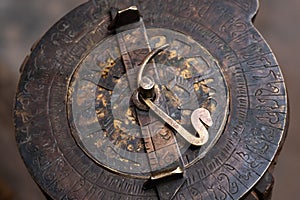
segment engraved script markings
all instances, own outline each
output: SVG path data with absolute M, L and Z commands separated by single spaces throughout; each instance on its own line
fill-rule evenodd
M 286 106 L 284 106 L 286 102 L 285 91 L 283 84 L 283 79 L 281 73 L 278 68 L 279 67 L 269 67 L 264 69 L 260 69 L 256 70 L 258 75 L 253 76 L 250 71 L 246 74 L 248 81 L 255 84 L 249 86 L 249 91 L 252 93 L 251 98 L 254 102 L 250 104 L 251 109 L 257 110 L 259 114 L 255 116 L 257 119 L 266 123 L 270 126 L 278 128 L 283 129 L 281 121 L 284 120 L 287 110 Z
M 69 63 L 71 63 L 73 60 L 74 59 L 64 59 Z M 65 58 L 67 56 L 65 53 Z M 83 46 L 86 46 L 84 43 Z M 72 178 L 74 176 L 73 174 Z M 76 182 L 75 179 L 74 182 Z M 68 187 L 66 186 L 65 184 L 66 188 Z M 70 175 L 70 177 L 69 180 L 71 177 Z M 61 139 L 60 141 L 62 141 Z M 76 166 L 75 164 L 74 166 Z M 65 27 L 66 27 L 66 26 L 65 25 Z M 54 42 L 55 44 L 55 41 Z M 73 50 L 73 52 L 74 52 L 74 51 Z M 81 52 L 82 52 L 82 51 L 81 50 Z M 77 53 L 77 55 L 78 55 L 78 54 Z
M 178 48 L 177 45 L 183 46 L 183 49 L 191 50 L 194 54 L 199 55 L 203 55 L 201 56 L 195 57 L 193 61 L 191 58 L 188 58 L 189 63 L 182 63 L 189 66 L 195 66 L 196 72 L 193 71 L 195 77 L 196 76 L 199 78 L 200 74 L 196 71 L 200 71 L 204 68 L 206 68 L 202 70 L 205 71 L 208 66 L 206 65 L 210 64 L 205 58 L 206 54 L 204 57 L 205 52 L 201 52 L 201 48 L 200 50 L 187 44 L 184 40 L 180 39 L 178 39 L 174 40 L 174 42 L 177 44 L 173 44 L 174 48 Z M 96 61 L 92 57 L 94 56 L 90 54 L 88 63 L 86 63 L 88 67 L 88 69 L 84 71 L 87 75 L 76 77 L 82 79 L 84 76 L 84 81 L 88 81 L 90 83 L 84 82 L 85 84 L 82 85 L 90 85 L 93 87 L 97 86 L 95 83 L 99 77 L 99 74 L 95 74 L 94 72 L 95 68 L 93 62 Z M 183 81 L 176 76 L 173 82 L 172 81 L 167 84 L 168 89 L 176 87 L 176 89 L 175 90 L 182 90 L 183 93 L 188 93 L 186 92 L 191 93 L 191 91 L 194 91 L 193 83 L 189 83 L 190 80 L 187 80 Z M 181 91 L 180 92 L 179 96 L 182 101 L 181 110 L 182 112 L 186 112 L 186 111 L 182 109 L 190 109 L 194 110 L 196 108 L 192 108 L 190 104 L 187 103 L 190 102 L 191 98 L 190 97 L 188 102 L 187 100 L 185 94 L 181 94 Z M 97 55 L 97 63 L 95 63 L 95 64 L 99 63 L 102 58 L 102 60 L 106 60 L 104 56 L 109 56 L 109 58 L 115 59 L 116 55 L 113 54 L 114 50 L 112 51 L 105 50 L 105 54 L 101 54 L 101 58 L 100 58 L 98 53 Z M 100 120 L 99 122 L 104 125 L 104 126 L 107 130 L 109 135 L 111 134 L 113 129 L 112 129 L 108 127 L 112 127 L 112 118 L 105 120 Z M 213 85 L 214 83 L 210 83 L 209 80 L 206 84 L 206 90 L 210 92 L 213 96 L 218 91 L 216 87 L 216 90 Z M 85 110 L 93 107 L 94 106 L 89 103 L 87 104 L 82 104 L 82 106 L 83 112 L 79 112 L 80 115 L 86 112 Z M 88 131 L 87 133 L 89 137 L 91 140 L 95 139 L 95 140 L 99 141 L 100 138 L 94 138 L 97 132 L 97 130 L 94 131 L 96 132 L 92 132 Z M 103 106 L 105 106 L 108 108 L 116 104 L 111 104 L 110 102 L 106 101 L 107 102 L 102 102 Z M 114 156 L 115 155 L 119 154 L 121 152 L 115 150 L 114 148 L 105 148 L 106 149 L 110 149 Z M 217 74 L 207 74 L 207 78 L 210 75 L 210 76 L 215 77 Z M 194 95 L 192 95 L 193 99 L 193 101 L 197 101 L 197 97 Z M 107 74 L 109 77 L 111 73 L 110 71 L 115 69 L 111 68 Z M 217 63 L 212 63 L 213 67 L 217 67 Z M 188 72 L 184 74 L 188 77 L 191 76 Z M 220 99 L 216 99 L 217 103 L 222 101 Z M 187 53 L 188 52 L 182 52 L 184 57 Z M 223 81 L 216 78 L 212 78 L 218 81 Z M 94 74 L 94 76 L 90 76 L 87 74 Z M 202 98 L 204 99 L 200 99 L 198 100 L 203 101 L 206 99 Z M 170 63 L 171 67 L 175 64 Z M 169 67 L 168 70 L 174 70 Z M 127 160 L 129 159 L 124 159 L 122 158 L 123 161 Z M 170 51 L 174 51 L 171 47 Z M 114 97 L 113 101 L 117 101 Z M 179 52 L 183 51 L 180 48 Z M 163 78 L 165 78 L 165 75 L 162 75 Z M 199 79 L 199 82 L 200 81 L 204 82 L 204 81 Z M 83 128 L 86 127 L 83 123 Z M 158 40 L 156 36 L 155 41 Z M 173 59 L 176 60 L 177 56 Z M 84 95 L 83 97 L 86 96 L 90 96 L 88 95 Z M 107 160 L 106 157 L 105 159 L 101 159 L 103 160 Z M 177 72 L 173 72 L 173 74 L 175 73 L 179 73 Z M 198 84 L 198 82 L 194 83 L 194 84 Z M 88 90 L 84 90 L 86 91 L 90 91 L 90 89 Z M 171 38 L 168 39 L 173 41 Z M 101 115 L 102 110 L 99 114 Z M 162 72 L 164 71 L 160 71 L 160 73 Z M 162 37 L 165 38 L 166 40 L 166 37 Z M 112 85 L 115 87 L 117 86 Z M 178 53 L 177 50 L 176 53 Z M 159 42 L 161 41 L 156 41 Z M 216 123 L 217 124 L 220 122 Z M 135 157 L 134 160 L 136 159 Z M 135 166 L 137 165 L 132 165 Z M 172 56 L 172 52 L 171 53 Z
M 245 82 L 237 76 L 237 78 L 235 78 L 241 82 L 241 86 L 243 86 L 244 84 L 244 87 L 241 87 L 239 92 L 237 93 L 243 94 L 247 94 L 245 93 L 246 89 L 245 91 L 246 86 L 245 86 Z M 240 105 L 244 105 L 246 106 L 241 106 L 241 108 L 245 109 L 247 108 L 246 104 L 247 106 L 247 100 L 243 98 L 239 102 L 242 104 Z M 236 59 L 233 56 L 232 58 L 230 57 L 228 56 L 228 58 L 230 58 L 231 62 L 234 63 L 238 63 Z M 239 134 L 242 130 L 241 128 L 237 127 L 236 129 L 238 136 Z M 215 43 L 217 41 L 216 38 L 217 37 L 213 37 L 212 43 Z M 239 112 L 241 113 L 241 117 L 245 119 L 245 114 L 242 114 L 246 112 Z M 209 35 L 209 33 L 208 35 L 206 31 L 205 34 L 202 35 L 205 36 Z M 230 53 L 228 55 L 230 55 L 231 54 L 229 50 L 228 52 Z M 241 73 L 242 75 L 242 72 Z
M 250 51 L 254 53 L 243 53 L 242 57 L 240 58 L 246 59 L 248 60 L 241 61 L 248 64 L 249 64 L 249 66 L 253 68 L 254 67 L 260 67 L 263 65 L 259 65 L 259 62 L 263 63 L 264 61 L 268 61 L 268 60 L 267 56 L 265 59 L 264 55 L 269 55 L 263 52 L 264 50 L 261 48 L 256 44 L 252 44 L 246 49 L 244 49 L 244 52 Z M 258 58 L 260 59 L 256 61 L 254 57 L 255 54 L 258 54 L 256 53 L 261 54 L 261 58 Z M 261 102 L 265 102 L 267 101 L 263 101 L 265 100 L 260 99 Z M 246 102 L 244 102 L 244 105 L 247 105 Z M 273 85 L 273 89 L 275 89 L 276 91 L 276 89 Z M 259 37 L 257 41 L 259 41 L 260 38 Z M 273 108 L 276 108 L 276 106 L 274 107 L 273 105 Z M 248 106 L 244 107 L 247 108 L 247 107 Z M 245 89 L 247 88 L 246 86 Z M 245 100 L 241 101 L 242 102 Z M 270 61 L 269 63 L 271 63 Z M 244 89 L 243 91 L 245 91 Z
M 58 198 L 62 198 L 58 196 L 63 194 L 61 193 L 64 193 L 66 188 L 69 188 L 74 186 L 68 184 L 68 183 L 72 183 L 73 185 L 77 181 L 74 174 L 67 179 L 63 178 L 67 176 L 68 175 L 60 175 L 55 172 L 57 171 L 57 172 L 62 171 L 60 172 L 65 173 L 65 168 L 61 167 L 63 166 L 68 166 L 68 164 L 63 164 L 65 162 L 61 162 L 59 163 L 63 163 L 55 166 L 59 167 L 59 171 L 58 171 L 53 168 L 50 166 L 53 166 L 58 163 L 53 163 L 47 162 L 44 164 L 50 167 L 46 168 L 48 167 L 42 167 L 46 170 L 42 173 L 44 174 L 44 179 L 42 180 L 46 181 L 51 182 L 49 186 L 47 186 L 42 182 L 40 182 L 41 186 L 45 188 L 43 189 L 49 188 L 46 190 L 51 191 L 52 191 L 52 196 L 54 193 L 57 197 Z M 31 120 L 26 120 L 30 118 L 26 117 L 23 117 L 24 121 L 33 121 Z M 65 42 L 71 42 L 68 37 L 67 40 L 62 41 Z M 55 40 L 53 44 L 58 44 Z M 24 152 L 24 154 L 30 153 L 28 152 Z M 27 136 L 31 138 L 30 134 Z M 37 151 L 40 149 L 37 149 L 33 151 Z M 63 29 L 67 27 L 63 26 Z M 37 179 L 40 176 L 36 176 Z M 37 118 L 41 119 L 40 117 Z M 48 159 L 50 162 L 49 157 Z M 69 170 L 67 167 L 66 169 Z M 48 156 L 44 155 L 45 156 L 47 157 Z M 40 84 L 35 84 L 38 85 Z M 42 89 L 44 88 L 39 88 Z M 45 98 L 40 98 L 43 99 Z M 35 101 L 30 101 L 33 102 Z M 53 151 L 48 151 L 51 152 Z
M 276 62 L 270 59 L 273 55 L 270 53 L 266 53 L 267 51 L 256 57 L 246 56 L 247 60 L 245 60 L 241 63 L 245 72 L 250 69 L 259 68 L 267 68 L 271 66 L 277 67 Z M 278 109 L 282 112 L 285 112 L 286 108 L 280 105 L 285 102 L 285 97 L 282 95 L 280 96 L 281 100 L 276 102 L 274 101 L 273 97 L 267 99 L 262 95 L 258 95 L 255 100 L 263 104 L 260 108 L 259 106 L 258 109 L 265 110 L 271 109 L 274 110 Z M 274 133 L 276 140 L 274 140 L 275 145 L 278 139 L 278 135 L 282 132 L 277 128 L 272 128 L 269 122 L 267 123 L 262 122 L 261 126 L 256 134 L 262 133 L 259 137 L 270 138 L 266 140 L 271 140 L 272 136 L 272 132 Z M 70 67 L 72 62 L 74 62 L 74 58 L 70 55 L 62 51 L 64 60 L 61 64 L 67 63 L 66 67 Z M 248 165 L 253 166 L 266 166 L 267 164 L 262 165 L 257 162 L 253 162 L 247 159 L 247 153 L 240 153 L 239 151 L 238 158 L 240 155 L 251 164 Z M 207 10 L 208 10 L 209 4 L 214 1 L 200 1 L 204 3 L 200 8 L 201 12 L 199 11 L 204 16 Z M 99 188 L 97 188 L 98 195 L 96 191 L 95 196 L 101 197 L 103 194 Z M 30 147 L 26 150 L 28 150 L 28 155 L 30 151 L 36 152 L 35 147 Z M 21 134 L 25 134 L 28 129 L 24 128 Z M 250 180 L 250 175 L 246 173 L 245 178 Z M 56 140 L 60 141 L 64 141 L 64 136 Z M 234 173 L 238 173 L 232 168 L 228 167 L 230 171 L 234 171 Z M 254 101 L 250 100 L 250 106 L 254 105 Z M 247 2 L 244 7 L 244 4 L 242 7 L 248 8 Z M 81 180 L 79 179 L 73 179 L 74 182 Z M 235 62 L 233 56 L 231 63 Z M 239 170 L 241 175 L 244 170 Z M 57 55 L 58 59 L 62 54 Z M 167 23 L 171 20 L 165 22 L 165 24 L 169 24 Z M 29 133 L 28 136 L 31 137 L 31 133 Z M 56 190 L 61 191 L 58 187 Z M 62 26 L 62 30 L 66 27 Z M 184 198 L 184 194 L 180 197 Z M 113 195 L 109 195 L 107 196 L 113 197 Z M 238 134 L 242 131 L 237 131 Z M 106 32 L 104 29 L 102 33 Z M 270 132 L 271 136 L 268 136 Z M 261 167 L 262 170 L 265 167 Z M 54 185 L 52 188 L 55 189 Z M 68 37 L 66 41 L 68 42 Z M 273 87 L 271 84 L 271 89 Z M 265 160 L 263 158 L 262 162 Z M 91 192 L 92 190 L 94 188 L 91 188 Z M 56 40 L 54 41 L 61 42 Z M 241 157 L 242 160 L 239 162 L 243 162 Z M 80 182 L 77 183 L 80 185 Z M 62 46 L 64 46 L 62 42 Z M 281 84 L 283 83 L 279 83 L 279 85 Z M 70 35 L 66 36 L 69 37 Z M 260 52 L 260 50 L 257 51 Z M 277 87 L 277 85 L 274 86 Z M 31 150 L 28 149 L 31 148 Z M 47 165 L 47 163 L 44 164 Z M 25 142 L 26 144 L 26 139 Z M 61 145 L 63 144 L 58 144 Z

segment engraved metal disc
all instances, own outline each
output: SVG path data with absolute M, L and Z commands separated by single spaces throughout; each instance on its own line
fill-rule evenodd
M 69 87 L 68 108 L 69 119 L 72 133 L 83 150 L 98 163 L 116 172 L 134 175 L 147 178 L 150 171 L 148 160 L 143 142 L 139 125 L 134 116 L 134 108 L 130 100 L 132 95 L 124 68 L 121 61 L 116 36 L 111 36 L 98 44 L 82 61 L 72 76 L 72 80 Z M 155 61 L 160 83 L 163 87 L 161 92 L 165 94 L 170 116 L 175 119 L 187 129 L 193 131 L 191 120 L 192 111 L 200 107 L 204 107 L 210 111 L 214 123 L 208 130 L 210 134 L 209 141 L 200 148 L 189 149 L 190 144 L 177 134 L 177 142 L 187 167 L 203 157 L 214 145 L 223 131 L 228 115 L 228 89 L 222 72 L 217 62 L 200 44 L 180 33 L 165 29 L 147 29 L 150 46 L 154 48 L 159 45 L 167 43 L 170 45 L 168 50 L 155 57 Z M 126 49 L 130 52 L 134 51 L 136 47 Z M 132 35 L 131 30 L 125 34 Z M 146 48 L 139 45 L 140 50 Z M 151 70 L 144 72 L 150 74 Z
M 155 57 L 160 83 L 170 115 L 187 129 L 193 130 L 189 118 L 193 110 L 202 107 L 210 111 L 214 123 L 208 130 L 210 137 L 209 142 L 200 148 L 189 145 L 177 133 L 176 138 L 184 162 L 186 181 L 173 199 L 240 199 L 259 181 L 273 162 L 283 143 L 287 127 L 287 96 L 283 77 L 277 62 L 270 48 L 252 24 L 252 19 L 258 10 L 258 2 L 254 0 L 214 0 L 194 1 L 164 0 L 154 1 L 116 0 L 110 1 L 96 0 L 88 2 L 73 10 L 54 25 L 32 49 L 31 55 L 27 57 L 20 70 L 21 75 L 16 96 L 14 113 L 16 130 L 16 138 L 20 152 L 27 167 L 36 182 L 46 194 L 55 199 L 159 199 L 155 189 L 143 189 L 143 185 L 150 175 L 150 171 L 144 145 L 130 99 L 132 95 L 122 62 L 121 54 L 116 37 L 108 28 L 111 23 L 110 11 L 111 7 L 123 9 L 136 4 L 143 17 L 151 47 L 155 48 L 168 43 L 170 47 Z M 132 33 L 128 32 L 129 41 Z M 137 74 L 133 71 L 126 73 Z

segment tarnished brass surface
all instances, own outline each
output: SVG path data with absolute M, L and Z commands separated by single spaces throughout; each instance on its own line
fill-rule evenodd
M 206 145 L 198 148 L 188 145 L 176 133 L 176 139 L 184 164 L 186 180 L 173 199 L 239 199 L 260 194 L 267 197 L 262 188 L 269 183 L 257 185 L 256 193 L 251 192 L 256 183 L 270 176 L 265 175 L 282 145 L 287 125 L 287 97 L 283 78 L 277 62 L 272 52 L 262 37 L 253 26 L 251 20 L 257 11 L 258 3 L 254 0 L 162 1 L 109 1 L 97 0 L 90 1 L 68 14 L 50 29 L 32 51 L 31 55 L 23 65 L 15 103 L 15 115 L 16 137 L 20 152 L 28 169 L 39 186 L 53 199 L 158 199 L 156 189 L 143 189 L 144 182 L 151 176 L 144 140 L 140 136 L 140 125 L 130 100 L 128 76 L 136 77 L 137 72 L 125 70 L 117 39 L 112 32 L 107 29 L 112 20 L 109 13 L 111 7 L 124 9 L 135 4 L 142 15 L 152 49 L 170 43 L 170 47 L 155 58 L 155 63 L 163 63 L 169 70 L 158 66 L 159 88 L 165 95 L 165 103 L 170 115 L 183 126 L 193 127 L 189 119 L 195 109 L 203 107 L 211 113 L 213 125 L 207 128 L 210 138 Z M 148 54 L 140 49 L 139 56 Z M 167 136 L 165 131 L 161 136 Z
M 140 106 L 135 104 L 135 100 L 139 102 L 138 93 L 135 92 L 138 87 L 139 70 L 135 70 L 134 65 L 130 58 L 139 59 L 141 64 L 149 51 L 142 48 L 127 44 L 128 50 L 121 54 L 116 47 L 120 46 L 120 36 L 111 37 L 99 44 L 83 61 L 74 74 L 70 86 L 69 102 L 68 112 L 72 127 L 72 133 L 82 148 L 92 157 L 100 163 L 115 171 L 141 177 L 148 177 L 147 173 L 151 172 L 147 160 L 148 155 L 142 152 L 157 150 L 174 143 L 170 141 L 165 145 L 159 141 L 156 146 L 147 135 L 158 136 L 163 132 L 162 137 L 170 138 L 174 135 L 168 126 L 164 125 L 164 121 L 154 114 L 140 111 Z M 206 108 L 211 113 L 213 125 L 209 127 L 210 137 L 206 144 L 199 148 L 188 148 L 191 144 L 176 133 L 176 139 L 186 167 L 200 159 L 213 147 L 223 131 L 228 116 L 229 96 L 225 78 L 216 60 L 200 44 L 180 33 L 165 29 L 158 29 L 148 29 L 147 32 L 152 48 L 169 43 L 170 47 L 155 57 L 155 71 L 152 65 L 145 69 L 145 74 L 154 76 L 156 84 L 156 95 L 154 103 L 158 105 L 190 132 L 196 135 L 191 119 L 192 112 L 200 107 Z M 126 57 L 127 69 L 125 70 L 119 57 Z M 126 39 L 126 35 L 136 35 L 137 31 L 128 31 L 121 37 Z M 135 57 L 134 51 L 141 51 L 143 56 Z M 140 128 L 148 125 L 153 126 L 152 128 Z M 115 60 L 114 64 L 110 66 L 111 60 Z M 140 148 L 142 145 L 145 141 L 145 148 Z M 96 72 L 98 67 L 103 69 Z M 90 115 L 95 112 L 96 107 L 96 115 Z M 150 110 L 146 108 L 141 110 Z
M 163 111 L 150 100 L 152 99 L 143 99 L 147 106 L 149 106 L 152 111 L 157 115 L 165 122 L 169 125 L 188 142 L 193 145 L 197 146 L 201 146 L 205 144 L 208 140 L 209 137 L 206 128 L 206 133 L 203 133 L 203 131 L 198 131 L 199 137 L 194 136 L 178 123 Z

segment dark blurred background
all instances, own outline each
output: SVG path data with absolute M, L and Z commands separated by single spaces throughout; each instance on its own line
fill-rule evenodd
M 65 14 L 85 1 L 81 0 L 0 0 L 0 200 L 6 197 L 18 200 L 34 200 L 45 199 L 28 173 L 20 157 L 16 146 L 12 121 L 12 104 L 16 86 L 19 77 L 18 70 L 23 60 L 28 53 L 32 44 L 38 39 L 57 21 Z M 285 79 L 289 93 L 290 105 L 290 124 L 288 136 L 277 165 L 275 169 L 275 187 L 273 193 L 273 200 L 292 199 L 299 199 L 300 191 L 300 132 L 300 122 L 297 123 L 297 119 L 300 119 L 300 107 L 297 103 L 297 97 L 300 102 L 300 90 L 297 79 L 300 81 L 300 67 L 298 63 L 300 56 L 300 41 L 299 37 L 300 27 L 300 0 L 275 0 L 269 1 L 265 0 L 261 0 L 260 10 L 256 18 L 255 25 L 265 38 L 273 50 L 281 66 Z

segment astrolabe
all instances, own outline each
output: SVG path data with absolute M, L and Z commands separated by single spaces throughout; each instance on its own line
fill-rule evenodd
M 21 76 L 16 96 L 15 113 L 16 137 L 20 152 L 28 169 L 37 183 L 49 198 L 58 199 L 222 199 L 265 198 L 270 191 L 257 189 L 260 183 L 264 182 L 270 168 L 284 141 L 287 123 L 287 97 L 283 78 L 275 57 L 262 37 L 253 26 L 251 21 L 258 8 L 258 1 L 146 1 L 106 1 L 100 0 L 87 2 L 74 10 L 57 22 L 33 48 L 21 68 Z

